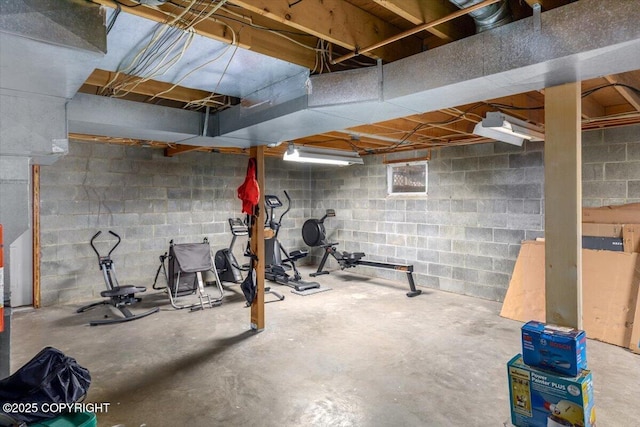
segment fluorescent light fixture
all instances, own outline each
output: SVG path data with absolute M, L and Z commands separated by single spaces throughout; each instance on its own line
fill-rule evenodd
M 305 163 L 327 164 L 344 166 L 354 164 L 362 164 L 364 163 L 361 157 L 355 152 L 300 146 L 302 147 L 297 147 L 292 143 L 290 143 L 287 150 L 283 156 L 283 160 Z
M 473 133 L 477 135 L 486 137 L 518 146 L 522 146 L 524 140 L 535 141 L 544 141 L 544 135 L 543 130 L 539 127 L 499 112 L 488 112 L 482 122 L 476 124 Z

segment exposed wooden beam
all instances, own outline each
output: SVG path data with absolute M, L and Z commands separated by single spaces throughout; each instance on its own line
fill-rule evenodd
M 275 33 L 257 29 L 251 27 L 249 22 L 237 22 L 238 17 L 228 16 L 223 11 L 219 11 L 220 16 L 216 16 L 216 20 L 206 19 L 194 27 L 197 34 L 226 43 L 231 43 L 233 38 L 231 29 L 236 33 L 238 46 L 250 50 L 290 62 L 308 68 L 313 68 L 316 61 L 316 52 L 310 48 L 306 48 L 288 40 Z M 126 7 L 121 9 L 125 12 L 157 22 L 163 23 L 175 15 L 178 7 L 173 4 L 167 3 L 159 8 L 152 8 L 144 6 L 130 8 Z M 110 8 L 115 7 L 113 0 L 94 0 L 94 2 Z
M 40 165 L 33 165 L 32 168 L 32 251 L 32 265 L 33 285 L 32 290 L 33 308 L 41 308 L 41 232 L 40 209 Z
M 634 92 L 628 88 L 620 85 L 625 85 L 635 87 L 637 83 L 623 75 L 619 74 L 615 75 L 609 75 L 604 77 L 608 82 L 614 84 L 618 84 L 614 88 L 633 106 L 636 111 L 640 111 L 640 97 Z
M 353 57 L 385 48 L 399 41 L 404 40 L 413 35 L 434 27 L 441 24 L 452 20 L 500 1 L 501 0 L 482 0 L 482 1 L 466 8 L 459 10 L 439 19 L 420 25 L 416 27 L 391 36 L 371 45 L 364 47 L 358 46 L 358 48 L 347 54 L 331 60 L 331 64 L 337 64 Z M 403 41 L 402 45 L 407 44 Z
M 540 125 L 544 123 L 544 97 L 536 92 L 529 92 L 493 99 L 486 103 L 496 108 L 501 109 L 507 112 L 507 114 L 525 121 L 529 121 Z M 514 109 L 510 109 L 505 107 L 493 106 L 496 104 L 502 104 L 514 107 Z
M 357 140 L 352 137 L 352 135 L 358 135 L 358 132 L 349 133 L 348 131 L 334 131 L 320 134 L 328 139 L 334 138 L 340 141 L 341 147 L 349 150 L 354 148 L 354 146 L 361 147 L 368 145 L 369 146 L 387 146 L 392 145 L 398 141 L 386 141 L 383 139 L 376 139 L 376 136 L 372 134 L 362 135 L 357 136 Z
M 387 145 L 391 145 L 397 143 L 397 141 L 405 139 L 409 142 L 418 142 L 418 138 L 416 136 L 412 135 L 407 136 L 411 129 L 407 129 L 399 125 L 395 125 L 380 123 L 381 124 L 362 125 L 349 128 L 348 131 L 365 134 L 372 137 L 376 135 L 380 136 L 382 141 L 386 138 L 395 140 L 387 142 Z
M 265 245 L 264 241 L 265 235 L 263 223 L 265 225 L 265 209 L 263 209 L 265 201 L 265 163 L 264 158 L 265 146 L 259 146 L 250 148 L 250 157 L 256 161 L 256 178 L 258 185 L 260 194 L 258 204 L 257 215 L 252 217 L 254 221 L 254 225 L 251 229 L 250 245 L 251 251 L 258 258 L 254 263 L 255 276 L 257 288 L 256 296 L 251 305 L 250 320 L 250 327 L 256 331 L 262 331 L 265 327 L 265 302 L 264 298 L 265 292 Z
M 545 225 L 545 278 L 546 322 L 558 325 L 582 329 L 582 263 L 581 218 L 582 214 L 581 147 L 581 115 L 580 82 L 576 82 L 547 88 L 545 92 L 545 140 L 544 163 Z
M 199 151 L 203 147 L 188 145 L 179 144 L 175 146 L 167 146 L 164 150 L 164 155 L 167 157 L 172 157 L 180 154 L 195 151 Z
M 458 114 L 452 114 L 449 120 L 433 119 L 427 115 L 409 116 L 404 119 L 417 124 L 424 124 L 423 131 L 432 128 L 448 131 L 450 133 L 468 135 L 472 135 L 473 126 L 480 120 L 475 121 L 470 119 L 466 120 Z
M 420 25 L 426 22 L 434 21 L 447 15 L 457 10 L 456 6 L 447 1 L 437 0 L 374 0 L 375 3 L 401 17 L 415 25 Z M 473 34 L 475 30 L 471 19 L 461 20 L 455 22 L 449 21 L 435 27 L 427 29 L 426 31 L 444 40 L 451 41 L 463 38 Z
M 173 84 L 152 80 L 148 80 L 137 84 L 132 82 L 128 87 L 124 87 L 123 90 L 129 90 L 133 93 L 149 96 L 154 96 L 161 93 L 163 94 L 158 97 L 186 103 L 202 99 L 210 95 L 212 93 L 201 90 L 187 88 L 179 86 L 172 88 Z M 95 69 L 85 82 L 85 84 L 101 87 L 104 87 L 112 81 L 117 73 L 99 69 Z M 124 73 L 120 73 L 117 78 L 112 84 L 120 84 L 133 77 Z
M 399 33 L 400 30 L 377 17 L 343 0 L 309 1 L 289 6 L 292 2 L 288 0 L 233 0 L 234 4 L 278 22 L 307 33 L 350 50 L 357 50 L 365 46 L 369 46 Z M 401 43 L 385 46 L 372 52 L 373 56 L 388 61 L 392 61 L 412 55 L 421 51 L 421 41 L 417 38 L 407 38 Z

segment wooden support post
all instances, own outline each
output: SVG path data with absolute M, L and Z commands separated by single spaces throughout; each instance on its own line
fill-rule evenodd
M 582 325 L 582 246 L 581 242 L 582 228 L 582 208 L 581 109 L 580 82 L 545 88 L 545 146 L 544 150 L 545 206 L 545 226 L 546 322 L 581 329 Z
M 260 190 L 260 196 L 258 204 L 258 214 L 255 219 L 255 223 L 252 228 L 251 241 L 251 252 L 256 255 L 258 259 L 255 265 L 257 289 L 256 297 L 251 306 L 251 328 L 257 331 L 262 331 L 265 327 L 265 256 L 264 232 L 265 216 L 265 200 L 264 196 L 265 182 L 265 162 L 264 160 L 265 146 L 259 146 L 250 148 L 250 157 L 256 159 L 256 177 Z
M 41 308 L 41 291 L 40 258 L 41 251 L 40 232 L 40 165 L 32 165 L 32 223 L 32 263 L 33 285 L 33 308 Z

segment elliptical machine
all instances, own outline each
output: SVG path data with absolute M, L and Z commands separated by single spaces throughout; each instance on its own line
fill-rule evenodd
M 247 225 L 239 218 L 229 218 L 228 220 L 231 232 L 233 237 L 228 248 L 224 248 L 217 251 L 215 255 L 215 265 L 222 282 L 239 283 L 243 282 L 243 277 L 242 273 L 243 269 L 238 262 L 232 251 L 238 236 L 246 236 L 249 234 Z
M 277 221 L 275 219 L 275 209 L 283 207 L 283 204 L 276 195 L 265 195 L 265 204 L 268 211 L 268 217 L 265 226 L 274 231 L 274 236 L 265 240 L 265 278 L 271 281 L 294 288 L 296 291 L 301 292 L 320 288 L 320 284 L 316 282 L 310 282 L 303 280 L 295 264 L 296 261 L 307 256 L 308 250 L 295 250 L 289 253 L 278 240 L 279 231 L 284 217 L 291 209 L 291 199 L 286 191 L 284 191 L 288 204 L 286 210 L 282 213 Z M 293 276 L 287 272 L 293 270 Z
M 243 266 L 239 264 L 233 252 L 234 247 L 238 236 L 249 236 L 249 230 L 247 225 L 241 218 L 229 218 L 228 221 L 230 226 L 230 230 L 233 236 L 228 248 L 224 248 L 217 251 L 214 258 L 215 267 L 221 282 L 226 282 L 231 283 L 240 284 L 244 281 L 243 272 L 249 272 L 249 266 Z M 267 302 L 283 301 L 286 297 L 268 287 L 265 287 L 265 293 L 274 295 L 276 300 Z

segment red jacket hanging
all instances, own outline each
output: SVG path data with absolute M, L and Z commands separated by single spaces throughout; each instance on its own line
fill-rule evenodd
M 256 161 L 254 158 L 250 158 L 248 164 L 246 177 L 244 183 L 237 189 L 238 198 L 242 200 L 242 212 L 252 216 L 253 213 L 253 208 L 259 203 L 260 191 L 258 183 L 256 179 Z

